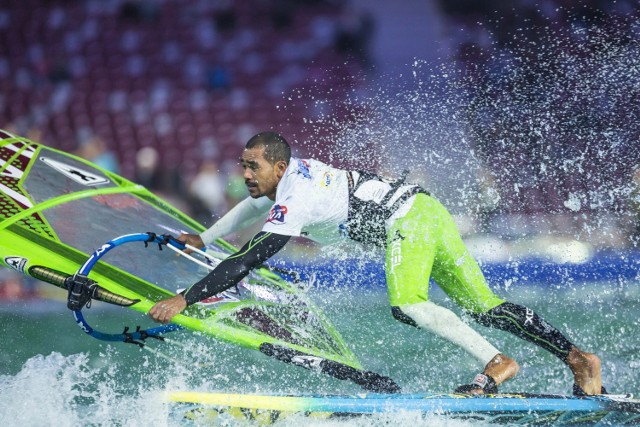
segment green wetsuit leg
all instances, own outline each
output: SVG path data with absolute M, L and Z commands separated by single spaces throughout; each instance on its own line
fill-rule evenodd
M 505 302 L 491 291 L 479 267 L 467 250 L 458 232 L 453 219 L 441 203 L 428 195 L 418 194 L 410 210 L 405 216 L 394 221 L 387 233 L 386 277 L 391 306 L 395 307 L 422 302 L 428 300 L 428 286 L 430 277 L 461 307 L 473 313 L 483 313 Z
M 430 274 L 445 293 L 483 325 L 504 330 L 546 349 L 566 363 L 569 353 L 574 346 L 561 332 L 545 321 L 532 310 L 520 305 L 509 303 L 492 293 L 480 269 L 467 250 L 450 215 L 438 201 L 426 195 L 418 194 L 408 214 L 393 223 L 387 232 L 387 248 L 386 271 L 389 297 L 392 308 L 428 301 L 428 283 Z M 408 321 L 396 311 L 395 315 L 401 320 Z

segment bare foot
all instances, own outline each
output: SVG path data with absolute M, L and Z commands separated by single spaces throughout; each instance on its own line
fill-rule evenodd
M 484 369 L 483 374 L 489 376 L 494 379 L 496 386 L 515 376 L 519 370 L 519 366 L 516 361 L 502 354 L 498 354 L 488 362 Z M 479 386 L 467 392 L 470 394 L 479 395 L 484 394 L 484 390 Z
M 519 366 L 516 361 L 502 354 L 497 354 L 485 367 L 483 373 L 492 377 L 495 381 L 497 386 L 503 382 L 514 377 L 519 370 Z
M 587 395 L 601 394 L 602 385 L 601 376 L 601 362 L 598 356 L 594 354 L 583 352 L 576 347 L 573 347 L 568 355 L 567 362 L 574 376 L 575 384 L 579 386 Z

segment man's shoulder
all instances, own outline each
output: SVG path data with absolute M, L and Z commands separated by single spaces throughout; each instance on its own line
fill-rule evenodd
M 328 171 L 340 172 L 341 170 L 319 160 L 308 158 L 310 159 L 291 158 L 287 171 L 287 174 L 293 175 L 297 175 L 303 178 L 310 180 L 323 174 Z
M 287 169 L 286 177 L 299 177 L 307 179 L 311 179 L 311 166 L 312 160 L 308 159 L 291 158 L 289 166 Z

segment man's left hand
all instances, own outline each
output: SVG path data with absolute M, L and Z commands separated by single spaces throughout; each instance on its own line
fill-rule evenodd
M 150 309 L 149 314 L 154 321 L 165 324 L 170 322 L 173 317 L 181 312 L 186 308 L 187 304 L 184 298 L 181 294 L 179 294 L 171 298 L 158 302 Z

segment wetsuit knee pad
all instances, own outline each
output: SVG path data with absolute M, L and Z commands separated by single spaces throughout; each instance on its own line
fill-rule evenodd
M 500 353 L 497 349 L 467 324 L 460 319 L 454 312 L 429 301 L 425 301 L 419 303 L 401 306 L 392 308 L 392 312 L 395 318 L 406 324 L 423 329 L 427 330 L 457 345 L 472 355 L 484 364 L 488 363 L 496 354 Z
M 431 331 L 445 337 L 450 334 L 449 330 L 454 329 L 458 323 L 463 323 L 459 317 L 452 311 L 429 301 L 402 306 L 401 312 L 417 326 Z
M 505 302 L 483 313 L 469 313 L 478 323 L 484 326 L 500 329 L 511 333 L 519 337 L 535 344 L 547 350 L 559 358 L 566 364 L 569 352 L 574 345 L 557 329 L 551 325 L 539 316 L 530 308 L 508 302 Z

